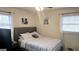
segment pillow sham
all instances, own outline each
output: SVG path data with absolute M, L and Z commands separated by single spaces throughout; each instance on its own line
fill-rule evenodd
M 29 33 L 22 33 L 24 34 L 20 34 L 24 39 L 32 37 L 33 36 Z
M 18 39 L 25 39 L 20 35 Z

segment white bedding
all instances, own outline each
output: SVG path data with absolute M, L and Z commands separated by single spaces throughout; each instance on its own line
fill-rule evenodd
M 57 39 L 47 38 L 49 37 L 42 37 L 42 36 L 38 38 L 27 38 L 25 39 L 21 38 L 20 37 L 19 42 L 21 42 L 21 47 L 25 48 L 29 50 L 42 51 L 53 51 L 57 50 L 55 51 L 59 50 L 62 44 L 61 45 L 61 40 Z

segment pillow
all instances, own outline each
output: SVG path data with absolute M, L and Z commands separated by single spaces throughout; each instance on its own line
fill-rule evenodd
M 34 38 L 38 38 L 40 37 L 36 34 L 32 34 L 32 37 Z
M 30 33 L 22 33 L 24 34 L 20 34 L 24 39 L 32 37 Z
M 39 36 L 40 36 L 40 34 L 36 32 L 33 32 L 31 33 L 32 35 L 35 34 Z
M 18 39 L 25 39 L 20 35 Z

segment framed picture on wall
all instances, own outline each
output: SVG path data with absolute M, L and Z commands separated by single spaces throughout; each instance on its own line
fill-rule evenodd
M 48 18 L 44 19 L 44 24 L 50 24 L 48 22 Z
M 27 18 L 22 18 L 22 23 L 24 24 L 28 24 Z

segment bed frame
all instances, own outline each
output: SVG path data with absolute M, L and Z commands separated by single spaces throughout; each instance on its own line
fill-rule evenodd
M 37 31 L 36 27 L 22 27 L 18 28 L 14 28 L 14 39 L 17 43 L 20 35 L 20 34 L 28 32 L 32 32 Z

